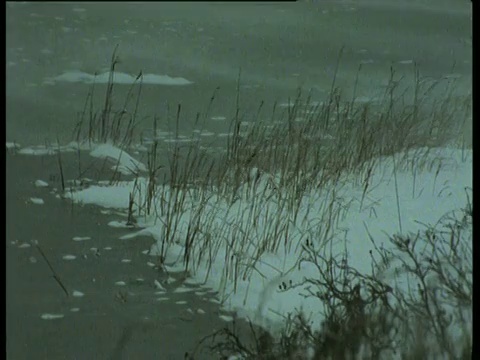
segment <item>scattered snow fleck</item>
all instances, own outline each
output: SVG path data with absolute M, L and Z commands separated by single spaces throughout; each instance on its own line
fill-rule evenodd
M 31 203 L 38 205 L 42 205 L 44 204 L 44 200 L 40 198 L 30 198 Z
M 206 131 L 205 131 L 204 131 L 200 133 L 200 136 L 206 136 L 204 137 L 211 136 L 215 135 L 215 133 Z
M 87 237 L 75 236 L 77 237 L 73 237 L 72 240 L 75 241 L 79 242 L 80 241 L 90 240 L 92 238 L 90 237 L 89 237 L 85 236 Z
M 114 285 L 120 286 L 124 286 L 127 284 L 123 281 L 118 281 L 114 283 L 116 284 Z
M 35 182 L 35 186 L 38 187 L 47 187 L 49 186 L 48 183 L 42 180 L 36 180 Z
M 49 79 L 60 82 L 81 82 L 89 84 L 95 83 L 98 84 L 105 84 L 109 83 L 110 73 L 109 71 L 96 75 L 97 76 L 77 70 L 72 71 L 68 71 L 58 76 Z M 181 77 L 171 77 L 167 75 L 147 74 L 143 74 L 143 84 L 157 85 L 180 86 L 193 84 L 193 82 Z M 119 72 L 115 72 L 113 78 L 113 83 L 118 84 L 126 84 L 130 85 L 139 81 L 136 75 L 135 76 L 128 74 Z M 72 30 L 69 28 L 63 28 L 67 32 Z
M 145 255 L 148 255 L 150 251 L 148 248 L 147 250 L 143 250 L 141 253 Z
M 172 292 L 177 293 L 182 293 L 194 291 L 192 289 L 184 287 L 179 287 L 177 288 Z
M 151 262 L 147 262 L 147 265 L 150 267 L 155 267 L 155 264 Z
M 104 250 L 108 251 L 112 250 L 112 247 L 104 247 Z
M 122 259 L 121 262 L 124 263 L 131 263 L 132 260 L 128 259 Z
M 62 314 L 54 314 L 46 313 L 41 315 L 41 319 L 46 320 L 51 320 L 63 318 L 65 316 Z
M 20 144 L 13 142 L 6 142 L 6 149 L 17 149 L 21 147 Z
M 154 285 L 157 289 L 161 290 L 166 291 L 166 290 L 161 284 L 158 280 L 155 279 L 154 281 Z
M 226 120 L 226 117 L 224 116 L 215 116 L 211 117 L 211 120 L 216 121 L 221 121 Z
M 76 256 L 74 255 L 65 255 L 61 258 L 64 260 L 75 260 L 76 258 Z
M 84 12 L 87 10 L 84 8 L 73 8 L 72 11 L 75 12 Z
M 37 263 L 37 259 L 35 257 L 31 256 L 30 255 L 29 260 L 31 263 Z
M 397 63 L 404 65 L 412 64 L 413 62 L 413 60 L 402 60 Z
M 84 295 L 85 294 L 79 291 L 75 290 L 74 290 L 72 294 L 72 296 L 77 297 L 83 297 Z
M 17 247 L 22 248 L 27 248 L 31 247 L 31 244 L 27 243 L 23 243 Z
M 219 318 L 227 322 L 232 322 L 234 320 L 232 316 L 223 315 L 219 315 Z
M 180 301 L 176 301 L 175 304 L 180 305 L 188 304 L 187 303 L 187 301 L 181 300 Z
M 126 221 L 110 221 L 108 224 L 108 226 L 116 228 L 127 228 L 131 226 L 128 226 Z
M 202 315 L 206 313 L 203 309 L 199 308 L 198 310 L 197 308 L 197 313 L 199 314 L 203 314 Z
M 158 301 L 166 301 L 170 299 L 167 297 L 161 297 L 156 299 Z
M 76 307 L 75 308 L 71 308 L 70 311 L 73 312 L 79 312 L 80 309 Z
M 458 73 L 453 73 L 449 74 L 445 74 L 444 77 L 446 79 L 457 79 L 462 77 L 462 75 Z
M 199 296 L 203 296 L 207 293 L 205 292 L 201 292 L 197 291 L 196 293 L 195 291 L 195 295 Z
M 32 147 L 20 149 L 18 153 L 24 155 L 34 155 L 38 156 L 51 155 L 55 155 L 56 151 L 55 150 L 50 148 L 45 148 L 44 146 L 41 146 L 37 147 Z
M 200 283 L 196 280 L 191 278 L 187 278 L 184 282 L 184 284 L 191 285 L 197 285 Z

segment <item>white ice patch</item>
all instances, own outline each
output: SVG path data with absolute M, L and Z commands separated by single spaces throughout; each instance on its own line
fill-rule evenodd
M 231 316 L 223 315 L 219 315 L 219 318 L 226 322 L 233 322 L 234 318 Z
M 56 314 L 46 313 L 41 315 L 41 319 L 46 320 L 51 320 L 60 319 L 64 317 L 64 315 L 62 314 Z
M 48 187 L 49 185 L 48 183 L 42 180 L 36 180 L 34 184 L 35 184 L 36 187 Z
M 186 279 L 184 282 L 184 284 L 189 285 L 197 285 L 199 284 L 197 280 L 190 278 Z
M 154 284 L 155 288 L 159 290 L 166 291 L 166 290 L 158 280 L 154 280 Z
M 125 221 L 110 221 L 108 224 L 108 226 L 116 228 L 128 228 L 132 226 L 127 225 L 127 222 Z
M 44 200 L 40 198 L 30 198 L 30 202 L 37 205 L 42 205 L 44 204 Z
M 125 84 L 130 85 L 142 81 L 142 84 L 175 86 L 181 86 L 193 84 L 193 82 L 181 77 L 171 77 L 167 75 L 148 74 L 144 74 L 142 79 L 132 75 L 120 72 L 115 72 L 113 75 L 113 83 L 118 84 Z M 97 76 L 77 70 L 72 71 L 67 71 L 60 75 L 52 78 L 47 78 L 48 80 L 52 80 L 58 82 L 68 82 L 77 83 L 79 82 L 89 84 L 95 83 L 98 84 L 109 84 L 110 72 L 106 72 L 96 75 Z
M 21 147 L 20 144 L 13 142 L 6 142 L 6 148 L 7 150 L 18 149 Z
M 18 151 L 19 154 L 24 155 L 32 155 L 39 156 L 50 155 L 54 155 L 57 153 L 55 149 L 49 148 L 44 147 L 46 146 L 35 146 L 37 147 L 33 147 L 23 148 Z
M 84 295 L 84 293 L 76 290 L 74 290 L 72 294 L 73 297 L 83 297 Z
M 72 240 L 77 242 L 89 240 L 92 238 L 87 236 L 83 237 L 79 236 L 76 236 L 72 238 Z
M 107 159 L 111 161 L 116 165 L 111 169 L 116 169 L 124 174 L 126 171 L 126 175 L 134 173 L 138 171 L 146 171 L 147 169 L 144 164 L 143 164 L 132 157 L 124 151 L 112 145 L 107 144 L 97 146 L 91 153 L 90 151 L 90 156 L 103 159 Z
M 226 120 L 226 117 L 224 116 L 215 116 L 211 117 L 211 120 L 216 121 L 222 121 Z
M 181 293 L 192 292 L 193 290 L 193 289 L 185 287 L 180 287 L 176 288 L 173 292 L 176 293 Z

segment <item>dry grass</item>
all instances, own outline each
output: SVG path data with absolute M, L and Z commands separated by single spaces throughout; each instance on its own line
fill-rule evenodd
M 280 343 L 263 333 L 264 344 L 257 341 L 256 348 L 245 353 L 255 359 L 302 358 L 299 353 L 313 344 L 314 358 L 351 358 L 362 353 L 367 358 L 382 358 L 414 341 L 414 334 L 432 334 L 434 343 L 421 343 L 402 354 L 407 359 L 436 352 L 454 358 L 452 340 L 443 331 L 446 319 L 442 316 L 442 305 L 435 303 L 435 289 L 430 289 L 421 266 L 426 262 L 412 248 L 417 238 L 410 238 L 410 245 L 405 245 L 405 238 L 394 237 L 390 239 L 396 250 L 388 252 L 377 248 L 385 262 L 407 258 L 416 265 L 407 269 L 419 282 L 422 295 L 403 293 L 393 285 L 386 285 L 374 276 L 361 274 L 348 266 L 348 259 L 338 259 L 321 252 L 337 237 L 336 225 L 349 210 L 350 202 L 340 199 L 332 183 L 340 187 L 353 177 L 363 190 L 361 207 L 367 207 L 366 200 L 372 188 L 372 174 L 382 158 L 394 156 L 395 173 L 406 170 L 411 171 L 414 179 L 412 197 L 416 197 L 415 176 L 422 169 L 441 171 L 443 160 L 429 157 L 430 148 L 452 145 L 466 149 L 471 148 L 471 97 L 459 98 L 454 95 L 455 83 L 451 80 L 443 94 L 430 96 L 441 83 L 422 79 L 415 68 L 415 80 L 408 92 L 399 92 L 399 79 L 392 68 L 390 80 L 383 97 L 374 102 L 357 102 L 355 98 L 345 100 L 334 82 L 328 98 L 318 104 L 300 90 L 283 111 L 276 105 L 267 117 L 262 103 L 249 115 L 242 112 L 238 90 L 231 131 L 223 153 L 211 156 L 195 132 L 184 146 L 178 141 L 181 106 L 177 105 L 174 138 L 166 145 L 157 139 L 157 129 L 163 119 L 154 117 L 153 138 L 148 147 L 146 181 L 138 176 L 129 200 L 128 222 L 132 225 L 137 218 L 151 219 L 162 224 L 157 245 L 159 259 L 162 264 L 171 245 L 180 243 L 185 247 L 181 258 L 186 270 L 195 272 L 205 262 L 209 266 L 205 280 L 210 276 L 211 266 L 219 255 L 223 260 L 222 285 L 232 284 L 235 292 L 239 280 L 249 280 L 264 252 L 277 253 L 282 246 L 288 253 L 301 246 L 304 256 L 301 260 L 315 265 L 319 273 L 318 279 L 306 279 L 310 284 L 323 290 L 311 294 L 328 307 L 325 324 L 318 332 L 310 329 L 301 315 L 291 317 Z M 104 107 L 99 116 L 94 112 L 90 93 L 89 120 L 85 119 L 87 104 L 75 131 L 77 141 L 108 141 L 126 148 L 132 144 L 138 117 L 137 113 L 141 87 L 141 73 L 119 113 L 113 110 L 113 80 L 109 80 Z M 444 264 L 437 239 L 456 239 L 459 221 L 453 219 L 451 233 L 434 228 L 417 236 L 423 239 L 435 232 L 437 240 L 432 242 L 430 270 L 442 279 Z M 452 301 L 471 302 L 470 269 L 458 267 L 455 280 L 442 280 Z M 327 195 L 320 209 L 313 207 L 309 196 L 320 192 Z M 134 86 L 138 86 L 137 99 L 133 111 L 126 111 Z M 405 344 L 392 344 L 398 333 L 405 337 Z M 167 153 L 167 163 L 159 164 L 158 152 Z M 233 340 L 242 352 L 239 340 L 226 331 L 227 341 Z M 464 331 L 465 349 L 471 346 L 468 329 Z M 367 288 L 367 299 L 359 296 L 360 283 Z M 397 193 L 398 223 L 402 229 L 400 202 Z M 450 240 L 442 251 L 455 251 L 454 243 Z M 319 213 L 316 222 L 311 221 L 311 212 Z M 111 72 L 115 69 L 117 59 L 113 54 Z M 395 297 L 395 307 L 386 299 Z M 417 322 L 408 318 L 414 312 Z M 159 171 L 164 164 L 162 180 Z M 195 124 L 203 117 L 199 113 Z M 245 124 L 242 119 L 254 119 Z M 371 264 L 378 268 L 386 264 Z M 215 99 L 214 92 L 209 107 Z

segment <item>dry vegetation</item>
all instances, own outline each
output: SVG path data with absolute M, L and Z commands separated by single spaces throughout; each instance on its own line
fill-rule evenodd
M 349 206 L 331 193 L 318 215 L 318 223 L 305 225 L 311 211 L 320 211 L 310 206 L 309 197 L 316 192 L 327 192 L 331 184 L 340 184 L 353 176 L 363 190 L 362 202 L 371 189 L 371 176 L 381 158 L 394 155 L 396 171 L 409 170 L 413 176 L 423 169 L 441 169 L 443 161 L 428 156 L 432 148 L 450 145 L 467 150 L 471 148 L 471 97 L 454 97 L 454 81 L 443 94 L 432 99 L 428 96 L 439 83 L 422 79 L 416 70 L 414 83 L 408 92 L 398 93 L 398 80 L 392 68 L 391 79 L 383 98 L 374 103 L 357 102 L 355 98 L 345 100 L 333 83 L 331 93 L 323 103 L 317 104 L 300 91 L 285 110 L 275 106 L 268 117 L 261 106 L 251 114 L 242 111 L 238 98 L 225 153 L 212 157 L 195 133 L 186 145 L 175 140 L 166 144 L 154 136 L 163 120 L 155 116 L 152 141 L 146 144 L 148 173 L 143 179 L 138 173 L 129 201 L 128 223 L 133 224 L 138 218 L 153 219 L 162 223 L 158 253 L 161 264 L 170 246 L 180 241 L 184 246 L 183 262 L 186 270 L 195 271 L 203 261 L 211 264 L 216 256 L 225 257 L 224 283 L 248 279 L 263 252 L 277 252 L 282 243 L 287 249 L 304 248 L 299 262 L 311 262 L 318 270 L 318 277 L 304 280 L 312 287 L 311 295 L 328 308 L 323 326 L 313 330 L 302 314 L 288 314 L 283 335 L 275 338 L 265 332 L 255 334 L 254 345 L 244 344 L 230 328 L 214 335 L 215 341 L 212 350 L 225 356 L 237 351 L 249 359 L 300 359 L 309 357 L 314 359 L 391 358 L 395 355 L 405 359 L 430 358 L 468 358 L 472 343 L 467 311 L 462 310 L 472 305 L 471 203 L 456 213 L 448 214 L 435 225 L 425 224 L 425 230 L 416 234 L 389 236 L 393 250 L 374 247 L 383 260 L 379 263 L 372 260 L 372 275 L 361 274 L 349 266 L 347 258 L 338 258 L 324 253 L 324 247 L 335 238 L 334 225 Z M 99 114 L 94 113 L 91 93 L 75 130 L 76 141 L 102 142 L 109 141 L 128 150 L 136 138 L 135 132 L 142 78 L 141 73 L 120 110 L 114 110 L 112 102 L 113 80 L 107 87 L 105 105 Z M 375 274 L 399 261 L 412 280 L 411 293 L 404 293 L 394 284 L 385 284 Z M 454 339 L 444 330 L 453 321 L 458 321 L 459 337 Z M 159 164 L 158 151 L 168 152 L 168 164 Z M 177 107 L 175 139 L 179 137 L 178 125 L 181 109 Z M 439 280 L 439 285 L 432 286 L 427 279 L 433 275 Z M 132 110 L 128 110 L 134 91 L 138 94 Z M 292 228 L 301 233 L 298 237 L 291 237 Z M 116 60 L 114 53 L 111 70 L 115 70 Z M 227 252 L 218 251 L 227 242 Z M 366 291 L 360 297 L 360 283 Z M 423 243 L 421 252 L 414 246 Z M 163 165 L 163 178 L 158 174 Z M 462 351 L 456 350 L 460 340 Z

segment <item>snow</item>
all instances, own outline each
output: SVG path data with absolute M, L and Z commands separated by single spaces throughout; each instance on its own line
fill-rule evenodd
M 46 320 L 51 320 L 60 319 L 64 317 L 64 315 L 62 314 L 54 314 L 46 313 L 41 315 L 41 319 Z
M 76 242 L 89 240 L 92 238 L 87 236 L 82 237 L 80 236 L 76 236 L 71 239 L 74 241 L 78 241 Z
M 80 291 L 76 290 L 74 290 L 72 294 L 73 297 L 83 297 L 84 295 L 84 293 Z
M 6 148 L 7 150 L 16 149 L 21 147 L 20 144 L 13 142 L 6 142 Z
M 171 77 L 167 75 L 147 74 L 143 74 L 142 79 L 137 78 L 137 76 L 132 76 L 132 75 L 120 72 L 114 72 L 113 79 L 113 83 L 118 84 L 131 84 L 142 81 L 143 84 L 177 86 L 181 86 L 193 84 L 194 83 L 182 77 Z M 90 84 L 94 83 L 99 84 L 105 84 L 109 83 L 110 71 L 104 72 L 96 75 L 87 73 L 77 70 L 69 70 L 71 71 L 66 71 L 62 74 L 52 78 L 47 78 L 46 80 L 59 82 L 82 83 Z
M 90 156 L 103 159 L 107 159 L 111 161 L 115 164 L 112 168 L 114 170 L 116 169 L 123 174 L 128 175 L 134 173 L 138 171 L 147 171 L 145 165 L 138 161 L 122 150 L 112 145 L 108 144 L 103 144 L 105 145 L 100 145 L 90 152 Z
M 472 187 L 472 151 L 450 148 L 429 149 L 424 157 L 432 166 L 418 167 L 414 174 L 411 168 L 396 168 L 400 158 L 416 161 L 417 153 L 400 154 L 379 159 L 370 177 L 368 191 L 364 192 L 364 185 L 355 176 L 346 174 L 335 184 L 308 194 L 303 198 L 296 222 L 290 221 L 287 246 L 281 238 L 275 252 L 264 251 L 259 258 L 256 254 L 260 243 L 274 241 L 274 228 L 270 227 L 277 217 L 292 218 L 279 207 L 274 195 L 268 199 L 269 191 L 264 188 L 276 180 L 275 176 L 261 173 L 257 188 L 242 187 L 240 200 L 232 205 L 214 194 L 207 198 L 202 220 L 209 220 L 212 228 L 208 230 L 217 235 L 216 250 L 210 268 L 205 261 L 201 262 L 192 274 L 190 281 L 200 283 L 219 292 L 219 300 L 210 300 L 220 304 L 224 310 L 234 312 L 274 331 L 284 324 L 284 315 L 302 308 L 317 327 L 323 319 L 320 300 L 315 297 L 305 297 L 308 284 L 301 284 L 305 278 L 318 278 L 318 269 L 310 262 L 297 262 L 308 250 L 307 239 L 315 246 L 320 246 L 322 241 L 329 242 L 325 255 L 348 255 L 348 265 L 363 274 L 371 273 L 374 246 L 390 249 L 389 235 L 425 232 L 425 225 L 435 225 L 442 216 L 464 207 Z M 92 204 L 107 208 L 127 209 L 130 194 L 135 193 L 133 180 L 107 186 L 93 186 L 67 194 L 76 202 Z M 182 263 L 185 241 L 189 223 L 199 205 L 187 195 L 185 211 L 179 217 L 173 241 L 169 246 L 165 261 L 168 272 L 183 272 Z M 160 219 L 138 218 L 138 223 L 145 228 L 126 235 L 121 239 L 134 239 L 139 236 L 151 236 L 155 242 L 150 251 L 150 255 L 159 255 L 166 217 Z M 91 156 L 113 158 L 120 156 L 121 162 L 140 167 L 129 155 L 106 144 L 96 148 Z M 241 264 L 250 263 L 250 271 L 232 281 L 232 265 L 226 261 L 229 254 Z M 387 282 L 393 281 L 407 292 L 408 278 L 396 274 L 391 270 L 379 275 Z M 252 231 L 251 215 L 252 199 L 259 205 L 255 217 L 257 222 L 256 231 Z M 243 233 L 250 242 L 229 244 L 221 239 L 233 239 Z M 148 179 L 137 178 L 137 186 L 144 195 Z M 327 233 L 323 225 L 331 222 L 333 226 Z M 156 289 L 164 290 L 163 286 L 155 280 Z M 173 190 L 166 187 L 166 199 Z M 240 265 L 240 271 L 245 271 L 246 266 Z M 202 234 L 195 241 L 202 242 Z M 266 197 L 258 200 L 262 193 Z
M 389 237 L 398 234 L 414 234 L 426 230 L 426 225 L 438 225 L 438 220 L 446 214 L 464 207 L 472 188 L 472 151 L 451 148 L 438 148 L 387 157 L 378 160 L 371 174 L 367 192 L 360 178 L 346 173 L 336 184 L 304 194 L 300 204 L 296 221 L 292 221 L 292 214 L 278 206 L 279 202 L 271 185 L 278 185 L 276 175 L 262 173 L 257 169 L 251 169 L 251 176 L 260 175 L 254 187 L 245 183 L 239 190 L 239 198 L 233 205 L 213 191 L 206 198 L 202 212 L 196 213 L 201 207 L 190 192 L 186 193 L 184 209 L 178 214 L 175 232 L 167 248 L 164 268 L 170 273 L 184 273 L 183 258 L 189 223 L 196 216 L 200 216 L 200 225 L 211 227 L 200 232 L 195 241 L 200 244 L 204 238 L 201 232 L 214 234 L 216 246 L 210 267 L 204 259 L 195 263 L 195 269 L 184 284 L 202 284 L 201 289 L 211 288 L 219 297 L 208 301 L 220 304 L 223 310 L 233 312 L 273 331 L 284 325 L 283 315 L 302 309 L 308 317 L 310 308 L 316 311 L 311 323 L 318 327 L 322 320 L 320 300 L 314 297 L 305 297 L 307 290 L 303 280 L 318 277 L 318 269 L 310 262 L 297 262 L 301 256 L 305 257 L 307 240 L 318 248 L 322 241 L 330 243 L 324 255 L 348 255 L 348 265 L 363 274 L 371 274 L 372 252 L 375 247 L 390 249 Z M 73 151 L 79 149 L 88 149 L 92 157 L 109 160 L 114 170 L 127 174 L 137 173 L 136 181 L 100 182 L 66 192 L 64 196 L 77 203 L 97 205 L 105 209 L 118 209 L 123 215 L 128 210 L 130 195 L 134 197 L 134 215 L 138 212 L 138 204 L 143 204 L 149 180 L 138 175 L 147 170 L 144 164 L 135 159 L 126 152 L 110 144 L 79 144 L 73 142 L 64 146 L 21 148 L 19 154 L 51 155 L 59 151 Z M 151 237 L 154 243 L 146 253 L 152 256 L 158 256 L 168 220 L 165 216 L 142 216 L 136 218 L 136 228 L 119 239 L 135 241 L 138 237 Z M 377 275 L 388 283 L 394 280 L 397 286 L 406 290 L 408 278 L 397 275 L 391 270 Z M 271 225 L 278 223 L 277 218 L 282 218 L 288 233 L 288 241 L 275 239 L 275 228 Z M 423 160 L 433 165 L 398 168 L 394 166 L 402 159 L 419 164 L 418 154 L 424 152 Z M 259 244 L 278 242 L 276 250 L 263 252 L 260 256 L 256 255 Z M 167 186 L 162 189 L 163 202 L 168 202 L 174 191 Z M 109 221 L 109 226 L 123 228 L 131 227 L 123 221 Z M 331 222 L 335 224 L 327 233 L 322 225 Z M 159 290 L 166 290 L 156 279 L 154 285 Z M 430 276 L 427 281 L 433 285 L 439 280 Z M 35 186 L 48 186 L 41 180 L 36 180 Z M 18 144 L 7 143 L 7 148 L 20 148 Z M 76 236 L 73 241 L 82 241 L 90 238 Z M 173 292 L 185 292 L 187 288 L 180 287 Z M 252 227 L 252 209 L 254 209 L 255 225 Z M 160 206 L 160 201 L 154 200 L 153 208 Z M 213 117 L 212 120 L 223 120 L 225 117 Z M 154 262 L 147 262 L 147 266 L 154 267 Z M 176 282 L 174 278 L 169 278 L 167 283 Z M 237 276 L 232 275 L 233 268 L 238 272 Z M 115 285 L 126 285 L 122 280 Z M 206 293 L 197 290 L 198 295 Z M 472 249 L 469 242 L 466 247 Z
M 30 198 L 30 202 L 37 205 L 42 205 L 44 204 L 44 200 L 40 198 Z
M 36 180 L 35 182 L 35 186 L 38 187 L 47 187 L 49 186 L 48 183 L 42 180 Z

